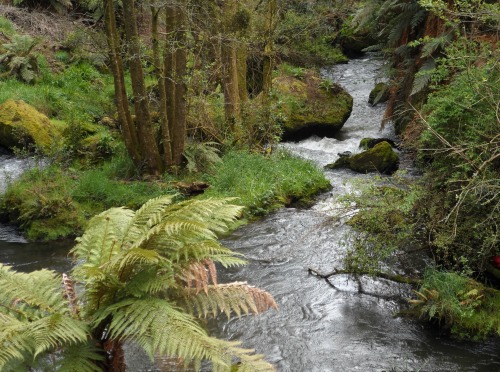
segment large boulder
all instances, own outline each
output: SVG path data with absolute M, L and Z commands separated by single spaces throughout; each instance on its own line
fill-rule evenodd
M 386 174 L 392 174 L 399 168 L 399 157 L 397 153 L 393 151 L 391 146 L 388 142 L 384 141 L 377 144 L 372 148 L 368 150 L 352 156 L 341 156 L 335 163 L 327 165 L 326 168 L 335 169 L 344 168 L 348 168 L 361 173 L 374 172 L 378 172 Z
M 282 120 L 283 140 L 298 140 L 314 135 L 332 137 L 340 130 L 350 115 L 352 110 L 353 98 L 339 85 L 321 79 L 315 72 L 307 71 L 301 79 L 290 76 L 281 76 L 273 79 L 273 86 L 276 91 L 278 101 L 273 106 L 273 114 Z
M 33 107 L 23 101 L 18 101 L 10 99 L 0 105 L 0 146 L 10 149 L 17 147 L 24 147 L 28 145 L 33 145 L 45 152 L 48 151 L 56 135 L 57 131 L 51 122 L 48 117 L 38 111 Z

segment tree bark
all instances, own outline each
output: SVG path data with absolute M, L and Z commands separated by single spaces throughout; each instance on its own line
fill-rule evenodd
M 187 105 L 186 96 L 187 90 L 185 81 L 187 68 L 186 32 L 187 24 L 186 5 L 182 4 L 185 6 L 178 5 L 175 10 L 177 27 L 175 34 L 176 45 L 175 56 L 175 120 L 172 126 L 172 152 L 173 164 L 177 166 L 181 166 L 183 159 L 183 153 L 185 145 L 187 113 Z
M 162 172 L 162 164 L 151 120 L 149 108 L 149 100 L 147 96 L 144 79 L 144 74 L 142 64 L 141 51 L 134 0 L 123 0 L 123 8 L 125 28 L 125 34 L 127 43 L 131 78 L 132 84 L 135 113 L 135 122 L 140 138 L 140 147 L 139 151 L 144 155 L 145 165 L 145 172 L 156 175 Z
M 171 139 L 168 118 L 166 84 L 166 80 L 164 64 L 160 56 L 160 43 L 158 27 L 160 11 L 160 9 L 151 6 L 152 20 L 152 39 L 153 61 L 155 68 L 158 83 L 159 97 L 159 107 L 161 131 L 161 136 L 163 151 L 163 161 L 165 168 L 169 168 L 173 164 L 172 153 Z
M 108 43 L 110 64 L 114 79 L 114 92 L 118 117 L 127 150 L 136 166 L 141 165 L 142 158 L 139 152 L 139 142 L 137 133 L 128 105 L 128 100 L 125 85 L 123 62 L 121 55 L 119 36 L 117 31 L 115 13 L 114 0 L 105 0 L 104 8 L 105 10 L 105 19 L 107 43 Z

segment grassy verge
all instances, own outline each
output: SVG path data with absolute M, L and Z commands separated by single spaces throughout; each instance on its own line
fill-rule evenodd
M 319 169 L 311 163 L 299 158 L 280 152 L 269 157 L 241 151 L 228 153 L 211 174 L 186 174 L 175 179 L 169 174 L 167 179 L 155 182 L 139 180 L 135 174 L 130 160 L 124 155 L 116 155 L 113 159 L 91 169 L 75 168 L 62 168 L 56 165 L 49 166 L 43 169 L 33 169 L 11 184 L 5 194 L 0 200 L 0 216 L 20 226 L 25 232 L 28 238 L 34 240 L 50 240 L 78 235 L 83 231 L 90 217 L 111 207 L 124 206 L 135 209 L 151 198 L 161 195 L 179 193 L 172 186 L 175 182 L 185 180 L 191 181 L 195 178 L 208 180 L 211 186 L 202 197 L 238 197 L 240 204 L 246 207 L 245 218 L 261 216 L 281 206 L 290 204 L 297 201 L 307 201 L 319 192 L 328 188 L 329 184 Z

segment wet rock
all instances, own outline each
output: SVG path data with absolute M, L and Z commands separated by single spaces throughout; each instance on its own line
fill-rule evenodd
M 23 101 L 18 101 L 10 99 L 0 105 L 0 145 L 9 149 L 16 147 L 24 148 L 33 145 L 44 152 L 49 150 L 58 132 L 48 117 L 38 111 L 33 107 Z
M 372 148 L 379 143 L 384 141 L 388 143 L 394 148 L 398 149 L 399 145 L 393 140 L 388 138 L 364 138 L 360 141 L 359 148 L 366 150 L 370 149 Z
M 348 157 L 352 155 L 352 152 L 350 151 L 345 151 L 341 153 L 336 154 L 340 157 Z
M 389 90 L 387 84 L 383 83 L 378 83 L 372 90 L 369 95 L 368 103 L 374 106 L 379 103 L 382 103 L 387 101 L 389 97 Z
M 273 86 L 277 93 L 278 101 L 273 106 L 274 116 L 282 119 L 283 140 L 298 140 L 314 135 L 332 137 L 340 130 L 350 115 L 352 110 L 353 99 L 343 88 L 336 84 L 322 79 L 315 73 L 308 70 L 301 79 L 290 76 L 281 76 L 273 79 Z
M 399 157 L 388 142 L 384 141 L 377 144 L 372 148 L 361 153 L 345 157 L 340 157 L 335 163 L 326 165 L 325 167 L 331 169 L 347 168 L 361 173 L 374 172 L 379 172 L 385 174 L 392 174 L 399 168 Z

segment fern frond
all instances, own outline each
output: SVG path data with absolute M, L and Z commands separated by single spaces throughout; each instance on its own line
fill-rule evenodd
M 114 317 L 109 325 L 110 337 L 123 340 L 128 339 L 135 340 L 152 356 L 156 354 L 174 356 L 189 359 L 203 359 L 216 360 L 220 362 L 218 353 L 216 352 L 218 340 L 210 338 L 193 317 L 180 311 L 172 306 L 168 301 L 156 298 L 125 300 L 109 307 L 102 311 L 96 319 L 96 324 L 110 316 Z
M 174 204 L 170 207 L 164 221 L 178 219 L 202 222 L 207 228 L 217 233 L 223 233 L 227 231 L 229 227 L 241 214 L 243 207 L 232 204 L 229 204 L 237 198 L 225 198 L 221 199 L 200 199 L 202 200 L 193 199 Z
M 166 207 L 172 204 L 174 196 L 161 196 L 149 200 L 137 211 L 124 232 L 123 239 L 124 241 L 133 242 L 139 239 L 142 235 L 146 234 L 149 229 L 160 222 L 165 212 Z
M 92 341 L 83 343 L 75 344 L 65 348 L 57 362 L 56 369 L 59 372 L 100 372 L 102 369 L 96 363 L 105 360 L 104 356 Z
M 29 338 L 22 332 L 24 325 L 24 323 L 20 321 L 15 317 L 0 313 L 0 370 L 8 370 L 12 366 L 23 362 L 26 356 L 32 355 L 34 349 L 33 340 Z
M 435 69 L 436 65 L 434 59 L 430 58 L 422 65 L 417 73 L 414 78 L 412 90 L 411 95 L 417 94 L 427 87 L 430 82 L 432 78 L 432 75 Z
M 188 288 L 192 288 L 194 286 L 196 289 L 196 293 L 199 293 L 203 289 L 208 294 L 208 288 L 211 279 L 213 284 L 217 285 L 217 274 L 215 265 L 213 261 L 209 259 L 205 259 L 204 261 L 200 262 L 193 262 L 185 269 L 183 271 L 179 277 L 186 283 Z
M 0 264 L 0 304 L 4 308 L 0 307 L 0 311 L 10 309 L 14 311 L 21 310 L 28 306 L 30 311 L 40 311 L 50 313 L 67 310 L 67 302 L 64 298 L 61 286 L 61 277 L 55 272 L 48 270 L 41 270 L 30 273 L 21 273 L 13 271 L 10 267 Z
M 110 261 L 101 266 L 104 270 L 113 273 L 122 272 L 144 265 L 150 265 L 155 266 L 161 263 L 162 265 L 169 264 L 168 260 L 157 252 L 156 251 L 138 248 L 133 248 L 114 256 Z
M 134 212 L 125 208 L 112 208 L 96 216 L 90 220 L 88 228 L 81 238 L 77 239 L 78 243 L 71 251 L 76 260 L 92 266 L 98 266 L 108 261 L 111 257 L 122 249 L 121 242 L 128 224 L 134 216 Z
M 140 297 L 146 295 L 153 295 L 165 291 L 169 288 L 178 286 L 176 282 L 173 270 L 159 269 L 156 267 L 151 268 L 144 268 L 131 277 L 130 278 L 125 288 L 126 291 L 135 297 Z
M 228 283 L 230 284 L 212 285 L 208 286 L 206 292 L 201 292 L 193 288 L 186 288 L 184 291 L 184 305 L 189 310 L 194 310 L 195 314 L 205 317 L 210 315 L 215 317 L 220 313 L 224 312 L 229 319 L 233 312 L 239 317 L 243 314 L 259 314 L 270 309 L 277 309 L 277 305 L 273 297 L 267 292 L 243 282 Z
M 60 314 L 53 314 L 25 325 L 25 332 L 28 337 L 32 338 L 35 344 L 34 357 L 42 353 L 56 349 L 64 345 L 78 344 L 86 341 L 89 335 L 89 331 L 85 322 Z

